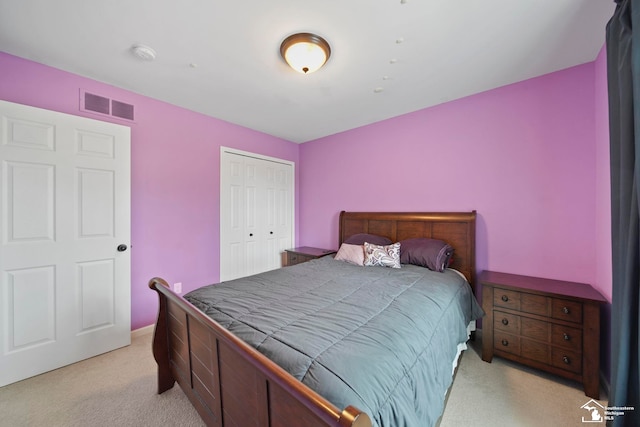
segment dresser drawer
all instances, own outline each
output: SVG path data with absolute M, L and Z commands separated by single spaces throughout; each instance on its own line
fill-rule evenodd
M 577 323 L 582 323 L 582 305 L 580 302 L 558 299 L 554 298 L 552 304 L 552 312 L 551 314 L 553 318 L 569 321 Z
M 300 259 L 303 258 L 297 254 L 288 253 L 287 256 L 287 263 L 289 266 L 298 264 L 299 263 L 303 262 L 304 261 Z
M 580 374 L 582 371 L 582 359 L 580 354 L 578 353 L 554 347 L 552 347 L 552 359 L 551 364 L 556 367 L 576 373 Z
M 551 351 L 549 345 L 544 343 L 523 338 L 521 340 L 521 355 L 526 358 L 534 360 L 547 364 L 549 364 Z
M 513 310 L 544 316 L 549 316 L 549 299 L 544 296 L 509 290 L 496 288 L 494 292 L 494 306 L 506 308 Z
M 582 330 L 555 324 L 552 325 L 551 344 L 578 352 L 582 351 Z
M 519 336 L 506 333 L 499 331 L 494 331 L 494 349 L 510 353 L 516 355 L 521 355 L 520 344 L 520 338 Z
M 526 316 L 520 316 L 495 310 L 494 315 L 494 329 L 525 338 L 560 347 L 578 352 L 582 352 L 582 330 L 554 323 L 531 318 Z M 521 347 L 524 357 L 524 343 Z
M 544 296 L 525 293 L 521 293 L 521 311 L 528 313 L 535 314 L 543 316 L 549 316 L 549 299 Z
M 520 310 L 520 299 L 521 293 L 519 292 L 496 288 L 494 291 L 494 299 L 493 304 L 497 307 L 502 307 L 515 310 Z
M 315 257 L 307 255 L 297 253 L 287 252 L 287 265 L 290 266 L 298 264 L 309 261 L 315 258 Z
M 525 337 L 548 343 L 550 339 L 551 331 L 551 324 L 547 322 L 526 317 L 521 317 L 521 335 Z
M 515 315 L 498 311 L 494 311 L 494 328 L 508 333 L 515 334 L 520 334 L 520 316 Z

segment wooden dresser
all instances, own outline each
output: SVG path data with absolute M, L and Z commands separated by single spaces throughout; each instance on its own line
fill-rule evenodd
M 286 265 L 289 266 L 297 264 L 304 262 L 324 256 L 337 253 L 335 250 L 330 250 L 312 247 L 296 247 L 298 248 L 286 249 Z
M 600 308 L 606 299 L 588 284 L 570 282 L 487 271 L 483 271 L 478 278 L 482 286 L 482 304 L 485 314 L 483 325 L 482 359 L 489 363 L 495 355 L 564 377 L 582 382 L 586 396 L 599 400 L 600 330 Z

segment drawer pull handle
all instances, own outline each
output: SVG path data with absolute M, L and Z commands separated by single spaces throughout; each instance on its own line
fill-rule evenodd
M 504 325 L 508 325 L 509 321 L 507 318 L 503 318 L 502 320 L 502 324 Z
M 507 302 L 509 299 L 507 295 L 502 295 L 501 299 L 503 300 L 501 301 Z
M 504 339 L 501 342 L 503 346 L 508 346 L 509 344 L 508 340 Z
M 569 341 L 571 338 L 567 333 L 563 333 L 563 338 L 565 341 Z
M 565 314 L 569 314 L 570 312 L 569 308 L 565 306 L 565 307 L 562 308 L 562 312 Z
M 570 358 L 566 356 L 562 356 L 564 357 L 562 359 L 565 364 L 570 364 L 571 362 Z

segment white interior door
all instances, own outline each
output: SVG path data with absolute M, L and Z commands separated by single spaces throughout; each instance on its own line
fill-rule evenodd
M 281 267 L 283 250 L 291 247 L 294 239 L 294 166 L 292 162 L 260 156 L 254 154 L 222 147 L 221 152 L 221 280 L 229 280 Z
M 265 244 L 266 235 L 264 231 L 265 187 L 265 177 L 263 161 L 251 157 L 234 155 L 242 158 L 236 161 L 243 162 L 244 188 L 244 212 L 238 211 L 230 213 L 233 217 L 244 216 L 244 232 L 240 234 L 240 258 L 244 260 L 242 269 L 238 277 L 259 273 L 266 270 L 267 248 Z
M 0 386 L 7 384 L 130 344 L 130 250 L 121 245 L 130 245 L 130 128 L 122 126 L 12 103 L 0 101 L 0 366 Z
M 275 162 L 267 162 L 264 164 L 265 170 L 264 188 L 265 194 L 265 208 L 264 221 L 266 245 L 266 270 L 281 268 L 283 259 L 282 253 L 293 246 L 293 223 L 294 219 L 293 198 L 293 167 Z

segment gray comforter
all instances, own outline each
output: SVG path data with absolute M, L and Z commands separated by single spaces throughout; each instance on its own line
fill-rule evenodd
M 374 424 L 382 427 L 409 426 L 422 427 L 434 425 L 443 411 L 445 395 L 452 381 L 452 362 L 457 352 L 457 344 L 467 340 L 467 324 L 483 315 L 468 284 L 457 272 L 450 270 L 440 273 L 412 265 L 402 265 L 401 269 L 356 266 L 335 260 L 331 256 L 249 277 L 200 288 L 187 294 L 185 298 L 240 338 L 257 349 L 301 381 L 340 408 L 353 405 L 369 414 Z

